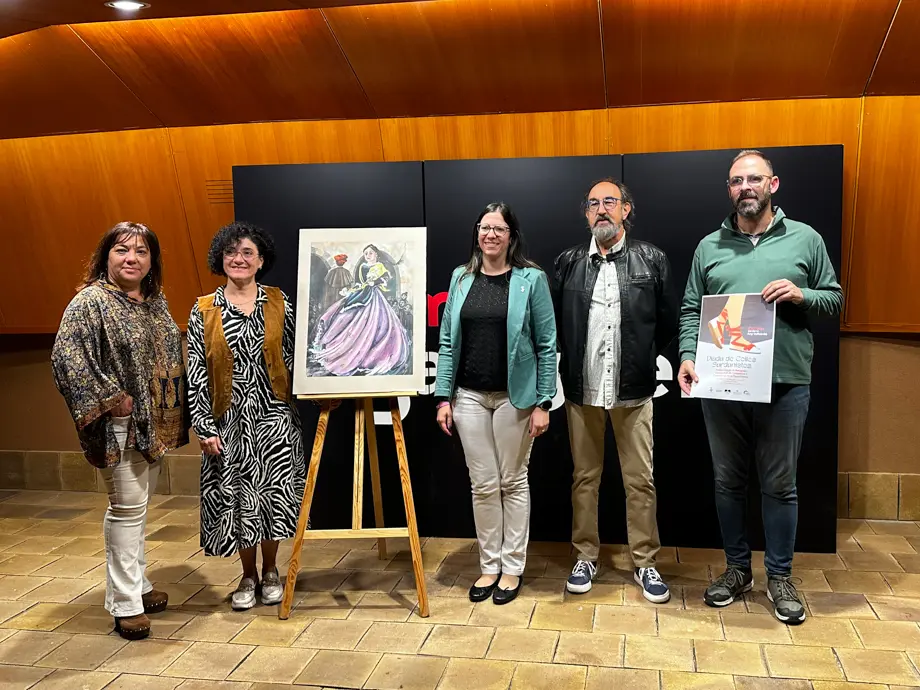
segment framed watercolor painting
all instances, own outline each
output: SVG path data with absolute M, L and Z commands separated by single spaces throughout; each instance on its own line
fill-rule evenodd
M 427 229 L 409 228 L 301 229 L 299 241 L 298 288 L 293 394 L 301 396 L 320 395 L 364 395 L 422 390 L 425 383 L 426 289 Z

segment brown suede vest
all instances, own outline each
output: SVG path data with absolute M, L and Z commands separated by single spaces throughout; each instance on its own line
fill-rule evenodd
M 209 387 L 213 417 L 218 420 L 230 407 L 232 394 L 233 355 L 226 340 L 223 329 L 221 308 L 214 305 L 215 293 L 198 298 L 197 305 L 203 319 L 204 340 Z M 268 299 L 263 305 L 265 328 L 263 347 L 263 354 L 273 393 L 278 400 L 291 402 L 291 386 L 290 375 L 283 358 L 282 343 L 284 330 L 285 310 L 284 297 L 277 287 L 263 286 Z

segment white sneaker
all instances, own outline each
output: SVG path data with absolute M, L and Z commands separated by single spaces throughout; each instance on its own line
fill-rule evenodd
M 277 568 L 263 574 L 261 594 L 261 600 L 264 605 L 275 605 L 282 601 L 284 591 Z
M 244 577 L 240 582 L 236 590 L 232 593 L 231 605 L 234 610 L 247 610 L 252 608 L 255 604 L 257 583 L 254 578 Z

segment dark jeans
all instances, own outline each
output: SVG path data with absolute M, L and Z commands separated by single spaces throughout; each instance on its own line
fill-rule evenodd
M 753 459 L 756 466 L 762 492 L 762 514 L 766 541 L 765 564 L 768 575 L 788 576 L 791 572 L 797 525 L 797 504 L 796 471 L 802 436 L 809 408 L 810 390 L 808 385 L 774 385 L 772 403 L 764 404 L 714 400 L 701 400 L 713 460 L 716 505 L 728 564 L 747 569 L 751 568 L 751 550 L 747 540 L 746 523 L 749 467 Z

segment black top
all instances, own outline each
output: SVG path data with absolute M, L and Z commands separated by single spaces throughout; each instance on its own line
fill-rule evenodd
M 491 392 L 507 390 L 508 367 L 507 362 L 507 321 L 509 284 L 511 273 L 509 271 L 501 275 L 491 276 L 480 273 L 474 279 L 460 312 L 461 334 L 461 352 L 458 367 L 456 384 L 468 389 Z

